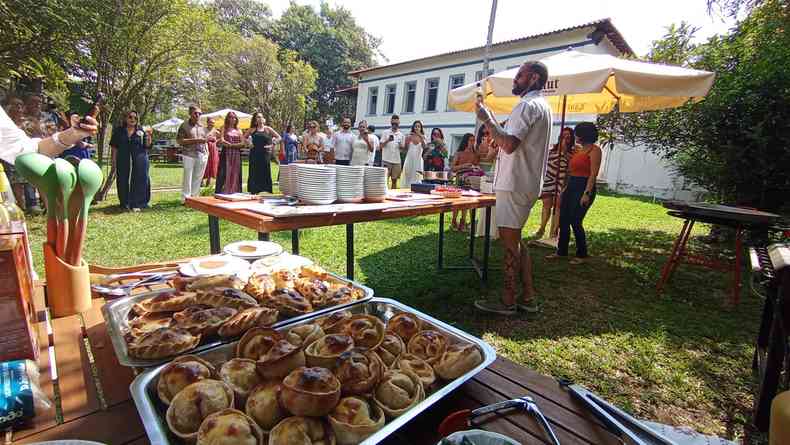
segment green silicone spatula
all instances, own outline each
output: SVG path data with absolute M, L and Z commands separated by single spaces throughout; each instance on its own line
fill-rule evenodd
M 101 187 L 103 180 L 103 174 L 100 167 L 96 163 L 89 159 L 83 159 L 78 163 L 77 174 L 78 183 L 71 197 L 70 208 L 70 216 L 73 220 L 67 247 L 66 250 L 66 261 L 75 266 L 79 266 L 81 262 L 81 258 L 86 232 L 88 210 L 95 194 Z
M 40 153 L 27 153 L 17 157 L 15 161 L 15 167 L 18 172 L 33 185 L 37 187 L 46 198 L 48 210 L 47 229 L 47 243 L 51 245 L 54 250 L 56 248 L 57 232 L 57 222 L 56 218 L 59 211 L 57 207 L 58 181 L 57 175 L 54 163 L 52 159 Z
M 54 160 L 55 169 L 57 174 L 58 188 L 57 198 L 59 202 L 59 208 L 61 211 L 57 214 L 58 234 L 56 242 L 56 252 L 59 257 L 64 259 L 65 252 L 68 239 L 68 227 L 69 201 L 72 194 L 77 183 L 77 174 L 73 165 L 64 159 L 59 158 Z

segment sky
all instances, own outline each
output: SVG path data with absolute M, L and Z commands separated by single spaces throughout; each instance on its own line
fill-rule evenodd
M 574 26 L 609 17 L 639 57 L 644 56 L 653 40 L 659 39 L 668 25 L 684 20 L 700 28 L 697 34 L 700 39 L 725 32 L 732 24 L 723 22 L 721 17 L 708 16 L 706 0 L 554 0 L 537 2 L 533 0 L 498 0 L 498 4 L 493 41 L 498 42 Z M 331 5 L 341 5 L 352 11 L 356 19 L 369 33 L 382 39 L 381 51 L 386 59 L 380 58 L 380 64 L 395 63 L 472 47 L 485 45 L 491 0 L 460 1 L 454 0 L 327 0 Z M 263 0 L 271 6 L 275 17 L 279 17 L 288 6 L 290 0 Z M 321 0 L 295 0 L 300 4 L 310 4 L 317 8 Z

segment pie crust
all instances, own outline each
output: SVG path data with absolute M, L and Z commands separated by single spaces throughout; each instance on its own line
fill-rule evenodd
M 352 337 L 342 334 L 329 334 L 313 342 L 305 348 L 304 352 L 308 366 L 317 366 L 329 369 L 333 369 L 339 356 L 344 352 L 351 351 L 354 347 L 354 342 Z
M 344 284 L 336 287 L 331 287 L 329 292 L 325 298 L 322 301 L 321 307 L 327 307 L 350 304 L 359 299 L 364 295 L 361 290 L 355 288 Z
M 351 312 L 347 310 L 343 310 L 334 312 L 327 316 L 320 318 L 317 322 L 322 328 L 326 334 L 341 333 L 343 330 L 346 322 L 350 320 L 352 316 Z
M 329 422 L 335 434 L 338 445 L 354 445 L 363 441 L 368 437 L 383 427 L 385 423 L 385 416 L 383 410 L 377 405 L 369 401 L 365 398 L 353 396 L 343 398 L 328 416 Z
M 305 365 L 305 355 L 303 350 L 285 340 L 277 340 L 265 354 L 258 359 L 257 364 L 257 368 L 260 375 L 267 379 L 272 379 L 285 377 L 293 370 Z
M 325 334 L 322 328 L 316 323 L 307 323 L 290 329 L 285 338 L 291 343 L 299 347 L 305 347 L 314 341 L 324 336 Z
M 176 327 L 170 327 L 166 328 L 160 328 L 136 338 L 127 345 L 128 354 L 132 357 L 143 359 L 158 359 L 177 355 L 193 348 L 199 344 L 201 338 L 201 334 L 193 334 L 186 330 Z
M 179 323 L 191 316 L 193 314 L 202 310 L 209 309 L 212 307 L 204 304 L 195 304 L 184 309 L 178 312 L 173 313 L 172 317 L 176 323 Z
M 281 420 L 288 414 L 285 411 L 279 404 L 278 400 L 281 387 L 281 382 L 276 380 L 269 380 L 257 386 L 250 392 L 245 405 L 245 412 L 267 433 Z
M 183 318 L 176 326 L 185 329 L 194 334 L 199 334 L 205 337 L 212 336 L 216 334 L 220 326 L 237 313 L 237 310 L 229 307 L 216 307 L 195 312 Z
M 235 275 L 223 274 L 222 275 L 202 276 L 191 278 L 180 278 L 181 282 L 176 284 L 178 288 L 183 287 L 184 290 L 193 291 L 199 291 L 216 288 L 227 288 L 242 289 L 245 283 Z
M 165 292 L 141 301 L 136 304 L 135 311 L 154 312 L 171 312 L 180 311 L 192 305 L 196 304 L 196 293 L 192 292 Z
M 166 414 L 166 420 L 171 432 L 180 438 L 192 443 L 196 440 L 199 427 L 205 418 L 212 414 L 234 406 L 234 393 L 228 385 L 218 380 L 206 379 L 189 385 L 179 392 L 171 401 Z
M 421 330 L 422 322 L 415 314 L 405 312 L 396 315 L 389 319 L 386 325 L 386 331 L 391 332 L 396 334 L 406 343 Z
M 411 353 L 425 360 L 428 364 L 433 365 L 440 359 L 446 350 L 448 345 L 448 340 L 446 336 L 440 332 L 435 330 L 424 330 L 413 336 L 407 345 L 407 352 Z
M 257 360 L 269 351 L 270 348 L 282 338 L 281 334 L 270 328 L 253 327 L 244 334 L 237 344 L 236 351 L 236 357 Z
M 350 320 L 344 325 L 344 333 L 352 337 L 354 341 L 354 347 L 367 350 L 374 350 L 382 343 L 385 333 L 385 324 L 376 316 L 360 314 L 352 316 Z
M 157 386 L 157 393 L 160 399 L 164 404 L 169 405 L 173 397 L 179 392 L 187 386 L 198 381 L 206 379 L 214 379 L 218 376 L 215 367 L 207 361 L 195 355 L 185 355 L 176 358 L 163 369 L 159 375 Z
M 257 300 L 243 291 L 232 288 L 214 288 L 199 292 L 196 299 L 199 304 L 205 304 L 214 307 L 228 307 L 240 310 L 259 306 Z
M 257 372 L 256 365 L 256 361 L 242 358 L 233 358 L 222 365 L 219 372 L 221 380 L 233 389 L 236 400 L 239 406 L 243 406 L 246 402 L 248 396 L 252 389 L 261 383 L 261 379 Z
M 386 369 L 383 363 L 377 354 L 372 351 L 367 351 L 363 352 L 355 350 L 346 352 L 340 355 L 334 372 L 341 384 L 341 390 L 343 395 L 357 395 L 370 394 L 379 382 Z
M 220 336 L 225 338 L 236 337 L 254 327 L 266 327 L 270 326 L 276 322 L 279 314 L 276 309 L 265 307 L 253 307 L 241 311 L 229 319 L 219 328 L 218 332 Z
M 146 333 L 151 332 L 160 328 L 166 328 L 172 326 L 173 322 L 172 314 L 168 312 L 155 312 L 142 315 L 135 318 L 129 322 L 130 333 L 132 337 L 138 337 Z
M 201 424 L 197 433 L 197 445 L 264 445 L 264 433 L 254 420 L 239 410 L 229 408 L 214 413 L 208 416 Z
M 436 372 L 443 380 L 452 380 L 459 377 L 469 371 L 473 369 L 483 361 L 480 351 L 476 346 L 470 343 L 457 343 L 447 347 L 445 352 L 434 366 Z
M 319 417 L 328 414 L 337 404 L 341 395 L 340 383 L 333 373 L 328 369 L 320 367 L 301 367 L 294 370 L 283 379 L 279 400 L 283 407 L 289 412 L 297 416 L 304 416 Z
M 268 445 L 335 445 L 336 441 L 333 431 L 326 421 L 317 418 L 297 416 L 293 416 L 284 419 L 275 426 L 270 432 Z
M 385 372 L 380 383 L 374 393 L 374 401 L 384 412 L 390 418 L 396 418 L 424 399 L 425 395 L 421 382 L 418 376 L 409 371 L 395 369 Z
M 257 274 L 252 276 L 251 276 L 248 282 L 244 288 L 244 291 L 251 295 L 262 304 L 265 304 L 271 297 L 276 288 L 274 280 L 269 274 Z
M 412 372 L 417 375 L 420 379 L 424 389 L 427 391 L 436 380 L 436 374 L 433 367 L 421 358 L 412 354 L 404 354 L 396 361 L 395 368 Z
M 293 317 L 303 315 L 313 311 L 313 307 L 309 300 L 294 289 L 278 289 L 272 294 L 271 301 L 274 307 L 280 311 L 280 313 L 287 317 Z
M 324 281 L 329 280 L 331 276 L 328 271 L 319 266 L 315 265 L 307 265 L 300 268 L 299 276 L 305 278 L 316 279 Z
M 326 300 L 330 293 L 330 284 L 319 279 L 311 278 L 297 278 L 294 283 L 294 288 L 302 295 L 310 301 L 313 306 L 320 307 L 324 306 Z
M 294 282 L 298 277 L 293 271 L 286 269 L 282 269 L 276 271 L 272 273 L 272 277 L 275 283 L 275 287 L 278 289 L 290 289 L 294 288 Z
M 376 350 L 376 352 L 387 367 L 393 367 L 396 361 L 406 350 L 405 344 L 399 336 L 391 332 L 389 332 L 384 335 L 382 342 Z

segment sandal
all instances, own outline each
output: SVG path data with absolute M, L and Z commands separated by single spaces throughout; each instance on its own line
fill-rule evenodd
M 545 257 L 546 260 L 554 260 L 562 258 L 566 258 L 566 256 L 562 256 L 555 253 L 553 253 L 546 256 Z

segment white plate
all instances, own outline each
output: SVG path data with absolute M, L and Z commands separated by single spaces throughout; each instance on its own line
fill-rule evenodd
M 285 252 L 279 255 L 262 258 L 252 263 L 249 270 L 251 274 L 258 274 L 263 273 L 270 274 L 278 270 L 293 270 L 308 265 L 312 265 L 313 261 L 304 257 Z
M 277 255 L 283 252 L 283 247 L 274 242 L 266 241 L 251 240 L 249 241 L 240 241 L 229 244 L 223 248 L 223 252 L 227 254 L 242 258 L 260 258 L 266 256 Z
M 218 255 L 214 256 L 193 260 L 191 262 L 183 264 L 178 271 L 183 275 L 191 277 L 200 276 L 207 276 L 225 274 L 238 274 L 246 272 L 250 268 L 250 263 L 243 259 L 228 255 Z M 226 263 L 220 267 L 206 267 L 211 261 Z

